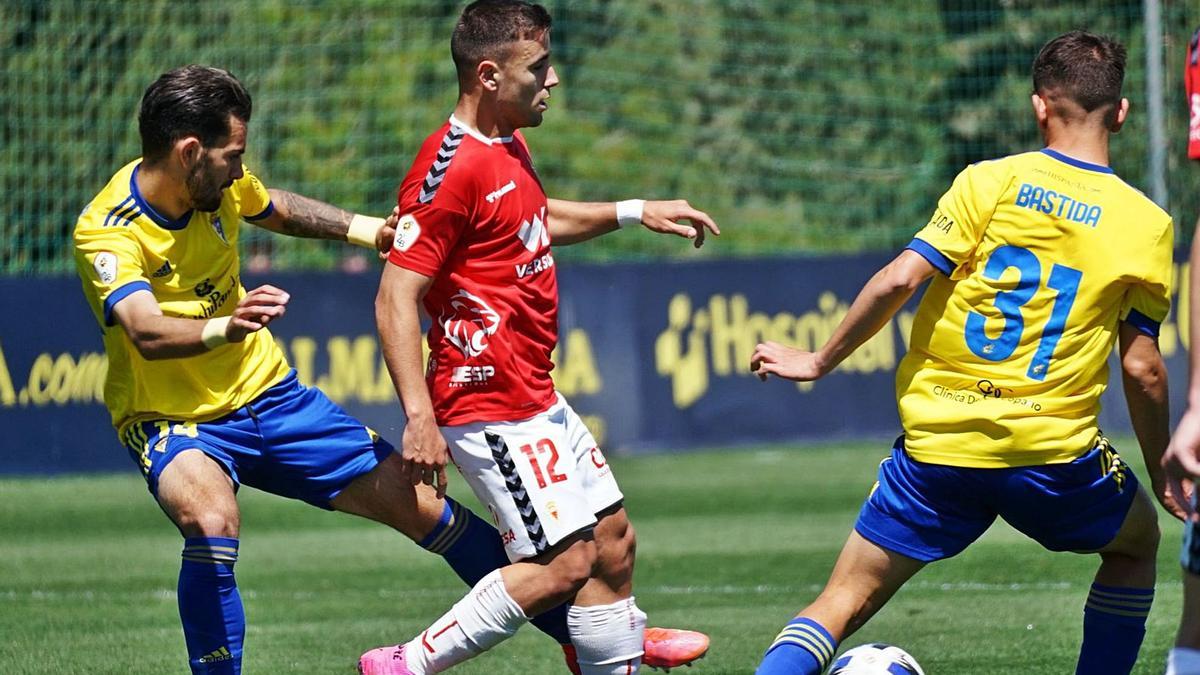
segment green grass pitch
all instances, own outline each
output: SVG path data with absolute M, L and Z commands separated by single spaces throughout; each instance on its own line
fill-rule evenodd
M 749 673 L 780 627 L 820 589 L 888 445 L 884 442 L 765 448 L 613 459 L 640 542 L 635 592 L 652 625 L 691 627 L 712 635 L 711 654 L 688 674 Z M 0 480 L 0 668 L 4 674 L 184 673 L 185 656 L 174 596 L 181 542 L 131 469 L 130 474 L 30 480 Z M 243 491 L 242 549 L 237 571 L 248 615 L 246 673 L 351 673 L 361 650 L 406 639 L 421 630 L 466 590 L 439 560 L 382 526 L 249 490 Z M 885 641 L 910 650 L 930 674 L 1071 673 L 1081 632 L 1081 611 L 1097 558 L 1047 552 L 1000 523 L 962 556 L 926 568 L 866 627 L 846 644 Z M 1180 525 L 1164 516 L 1158 593 L 1137 673 L 1161 673 L 1181 606 L 1177 559 Z M 453 672 L 494 675 L 565 672 L 557 646 L 528 626 L 517 637 Z M 452 492 L 477 509 L 461 481 L 452 476 Z M 1119 444 L 1144 479 L 1133 443 Z

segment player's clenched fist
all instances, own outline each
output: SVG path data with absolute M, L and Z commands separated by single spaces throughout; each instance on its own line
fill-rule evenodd
M 817 353 L 800 350 L 769 341 L 757 345 L 751 360 L 751 370 L 764 381 L 771 375 L 797 381 L 810 381 L 818 379 L 827 372 Z
M 248 292 L 239 302 L 233 313 L 226 331 L 226 336 L 230 342 L 242 342 L 249 333 L 260 330 L 276 319 L 283 316 L 290 296 L 285 291 L 270 285 L 263 285 Z
M 447 486 L 447 478 L 445 469 L 448 459 L 448 446 L 432 417 L 409 418 L 403 433 L 400 471 L 402 475 L 410 479 L 413 485 L 424 483 L 434 487 L 439 498 L 444 497 Z

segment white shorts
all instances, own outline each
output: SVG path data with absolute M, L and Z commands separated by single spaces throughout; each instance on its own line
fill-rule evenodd
M 455 464 L 480 501 L 489 509 L 501 535 L 510 560 L 514 562 L 539 555 L 575 532 L 588 529 L 597 524 L 596 514 L 618 503 L 623 497 L 610 468 L 588 429 L 562 396 L 558 395 L 556 401 L 547 411 L 523 420 L 512 422 L 484 422 L 441 427 Z

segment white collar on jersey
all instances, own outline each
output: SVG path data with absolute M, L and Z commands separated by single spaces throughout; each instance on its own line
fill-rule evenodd
M 489 138 L 473 127 L 466 124 L 459 120 L 452 114 L 449 119 L 450 124 L 463 130 L 469 135 L 483 143 L 489 146 L 497 142 L 504 143 L 510 143 L 513 139 L 513 135 L 495 138 Z

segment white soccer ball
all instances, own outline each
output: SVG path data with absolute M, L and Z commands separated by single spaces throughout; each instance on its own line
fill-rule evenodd
M 835 659 L 829 670 L 827 675 L 924 675 L 924 672 L 911 655 L 898 647 L 880 643 L 856 646 Z

